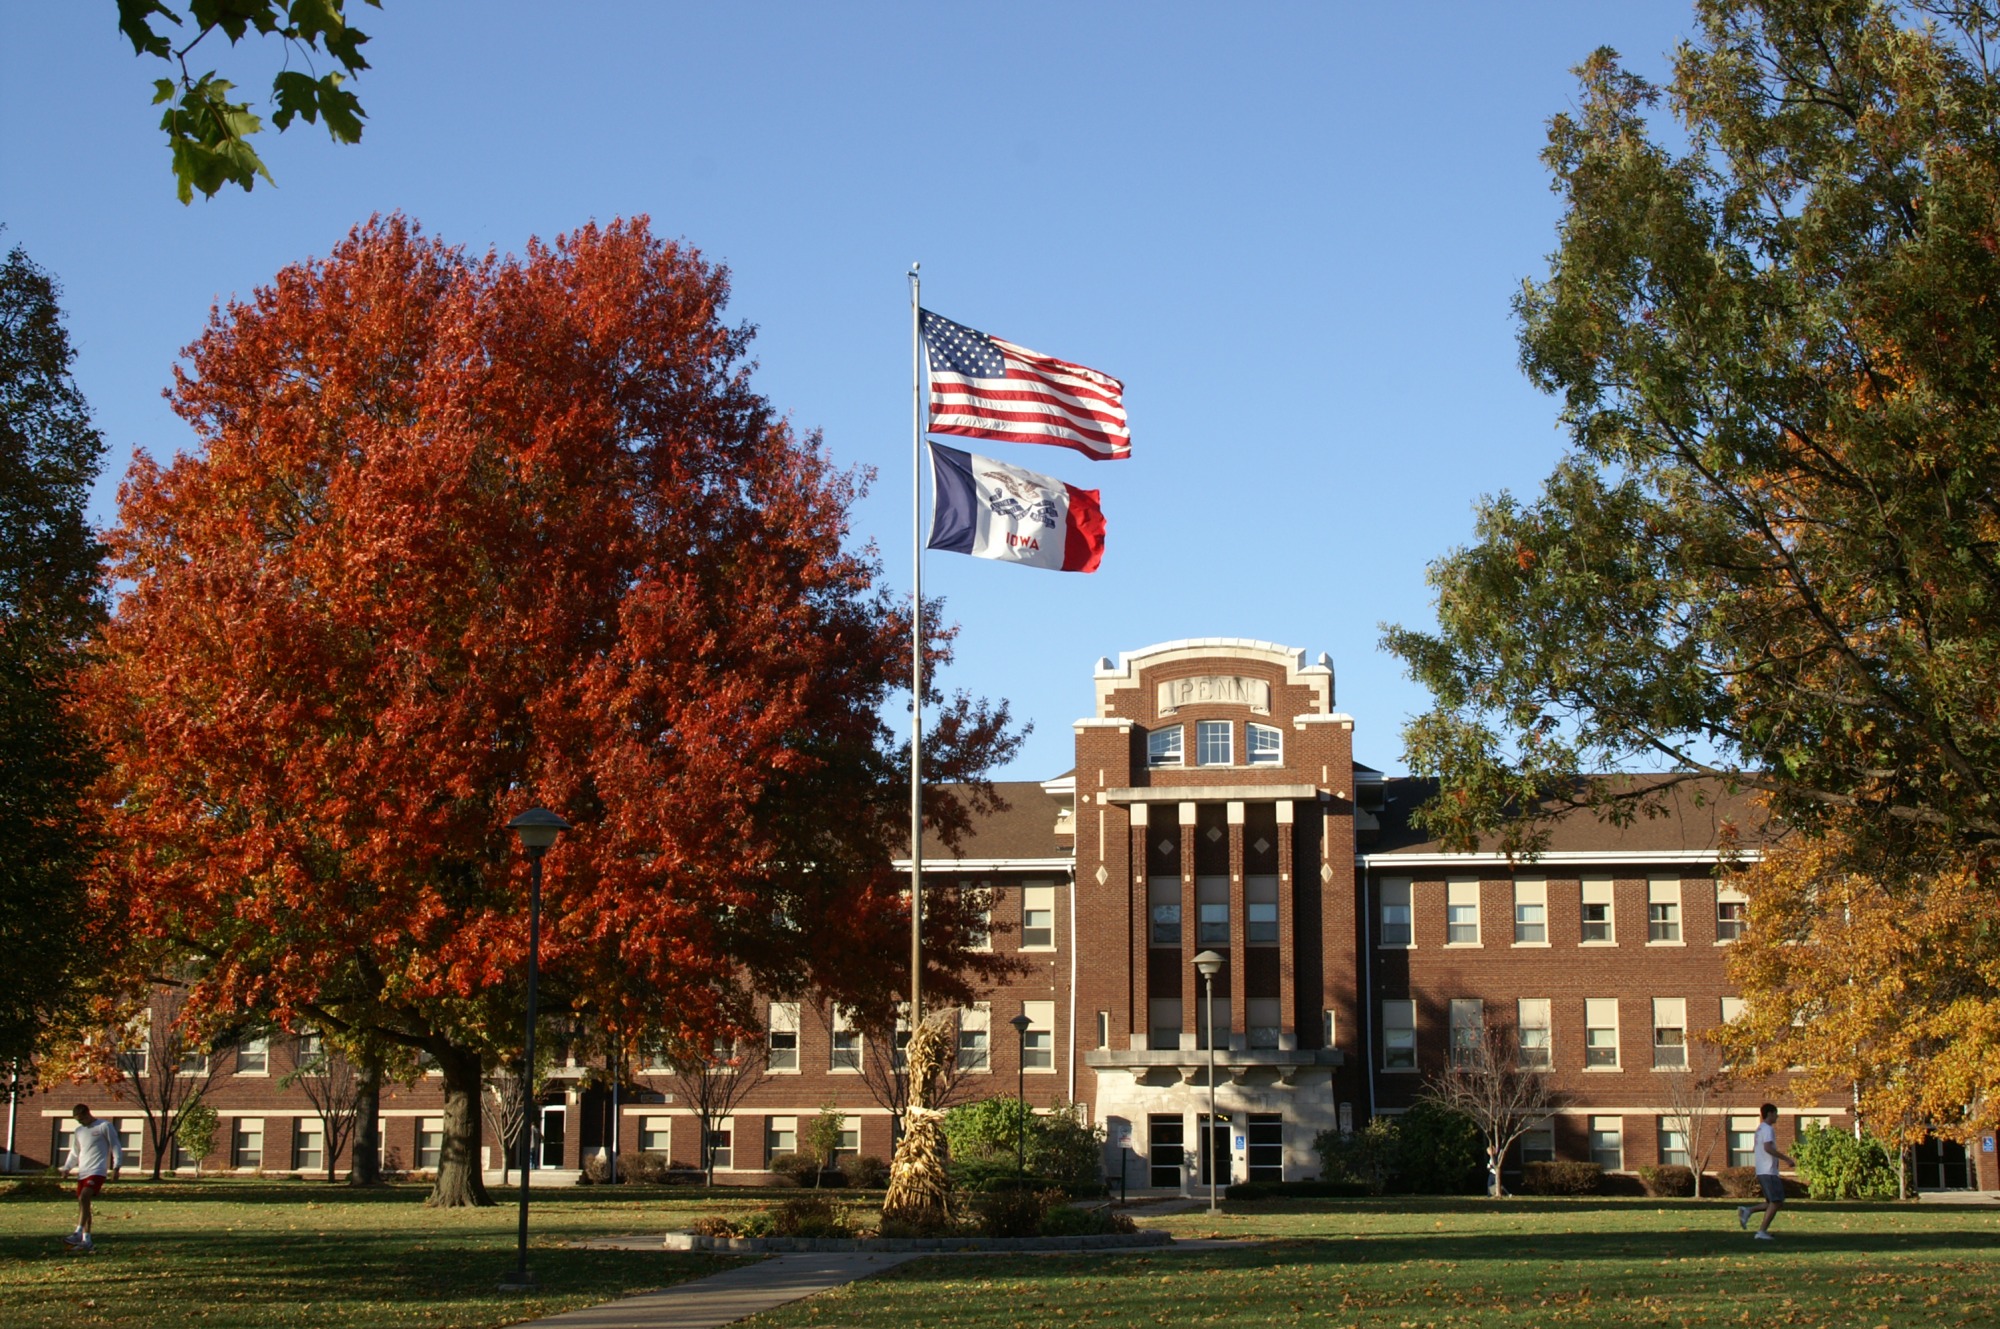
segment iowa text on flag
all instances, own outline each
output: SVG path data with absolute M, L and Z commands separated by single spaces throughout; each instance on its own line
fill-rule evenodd
M 1129 430 L 1119 380 L 1092 369 L 1046 356 L 922 310 L 922 324 L 930 374 L 930 432 L 1019 443 L 1067 446 L 1096 459 L 1118 459 L 1130 456 Z
M 929 446 L 933 462 L 934 507 L 928 547 L 1056 570 L 1090 572 L 1097 568 L 1103 555 L 1105 527 L 1097 490 L 1081 490 L 1058 480 L 934 443 Z

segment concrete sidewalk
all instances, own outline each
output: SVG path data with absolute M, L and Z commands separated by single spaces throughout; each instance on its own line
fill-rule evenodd
M 913 1254 L 800 1253 L 779 1255 L 711 1276 L 599 1306 L 578 1309 L 519 1325 L 514 1329 L 712 1329 L 886 1270 L 917 1256 Z M 649 1249 L 659 1249 L 659 1237 L 653 1237 Z

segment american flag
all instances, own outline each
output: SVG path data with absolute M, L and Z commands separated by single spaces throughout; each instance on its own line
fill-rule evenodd
M 950 321 L 926 310 L 921 315 L 930 373 L 930 432 L 1020 443 L 1067 446 L 1095 459 L 1118 459 L 1130 456 L 1129 434 L 1120 381 L 1098 371 L 1044 355 Z

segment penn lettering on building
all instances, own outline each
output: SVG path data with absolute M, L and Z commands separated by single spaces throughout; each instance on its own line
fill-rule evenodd
M 1407 1109 L 1455 1043 L 1492 1014 L 1513 1026 L 1524 1056 L 1546 1069 L 1564 1104 L 1520 1141 L 1505 1170 L 1539 1159 L 1597 1161 L 1611 1174 L 1688 1160 L 1666 1087 L 1702 1034 L 1737 1008 L 1724 963 L 1746 913 L 1724 870 L 1725 845 L 1754 854 L 1762 815 L 1752 802 L 1713 788 L 1621 828 L 1582 814 L 1563 820 L 1535 862 L 1449 852 L 1413 828 L 1411 815 L 1435 789 L 1357 761 L 1354 720 L 1337 710 L 1332 666 L 1271 642 L 1202 637 L 1155 645 L 1097 663 L 1088 715 L 1075 721 L 1074 769 L 1050 780 L 998 784 L 1007 809 L 981 818 L 958 852 L 927 844 L 925 890 L 984 889 L 993 901 L 989 945 L 1015 954 L 1022 971 L 962 1015 L 959 1098 L 1024 1092 L 1038 1106 L 1074 1102 L 1106 1130 L 1105 1173 L 1114 1186 L 1186 1190 L 1217 1180 L 1294 1180 L 1318 1175 L 1314 1137 Z M 771 1050 L 769 1070 L 709 1139 L 719 1181 L 768 1182 L 772 1158 L 795 1150 L 803 1124 L 829 1102 L 846 1114 L 842 1153 L 890 1156 L 896 1116 L 871 1071 L 894 1058 L 835 1010 L 776 1000 L 761 1003 Z M 639 1060 L 616 1102 L 588 1066 L 559 1066 L 538 1110 L 538 1165 L 566 1171 L 616 1147 L 627 1163 L 649 1153 L 692 1171 L 704 1157 L 698 1119 L 667 1071 Z M 327 1164 L 311 1105 L 279 1084 L 299 1056 L 297 1039 L 278 1035 L 227 1051 L 207 1097 L 225 1124 L 206 1169 L 322 1170 Z M 60 1157 L 70 1102 L 87 1095 L 120 1125 L 132 1164 L 152 1159 L 138 1112 L 94 1087 L 55 1085 L 25 1100 L 15 1147 L 26 1167 Z M 1716 1167 L 1748 1163 L 1758 1102 L 1781 1104 L 1781 1148 L 1808 1124 L 1851 1125 L 1844 1098 L 1802 1103 L 1780 1082 L 1726 1089 Z M 442 1137 L 438 1087 L 423 1081 L 383 1090 L 384 1160 L 392 1170 L 432 1166 Z M 1934 1141 L 1916 1154 L 1919 1187 L 2000 1189 L 1989 1139 L 1972 1149 Z M 1193 957 L 1206 949 L 1225 957 L 1213 991 L 1218 1121 L 1207 1122 L 1210 1034 Z

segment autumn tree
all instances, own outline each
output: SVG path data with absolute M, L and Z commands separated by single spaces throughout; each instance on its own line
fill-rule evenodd
M 768 1049 L 764 1039 L 755 1036 L 735 1037 L 726 1036 L 698 1043 L 689 1042 L 666 1051 L 666 1061 L 680 1098 L 689 1106 L 695 1121 L 698 1166 L 707 1185 L 713 1186 L 717 1153 L 721 1146 L 721 1123 L 731 1116 L 740 1102 L 767 1077 Z
M 92 851 L 92 824 L 83 812 L 84 796 L 97 768 L 91 746 L 70 705 L 81 649 L 101 612 L 97 578 L 102 550 L 85 520 L 85 506 L 105 448 L 70 371 L 73 359 L 52 278 L 16 247 L 0 263 L 0 533 L 0 744 L 0 819 L 9 827 L 7 852 L 0 856 L 0 954 L 7 956 L 7 980 L 0 983 L 0 1062 L 29 1058 L 68 1005 L 90 946 L 84 932 L 84 876 Z
M 1695 1198 L 1702 1196 L 1703 1177 L 1725 1146 L 1725 1091 L 1727 1080 L 1716 1041 L 1721 1031 L 1712 1031 L 1683 1041 L 1684 1065 L 1657 1073 L 1666 1110 L 1660 1114 L 1663 1125 L 1681 1134 L 1693 1180 Z
M 86 1060 L 69 1063 L 73 1078 L 111 1078 L 114 1096 L 136 1103 L 154 1151 L 150 1177 L 157 1182 L 168 1164 L 185 1114 L 201 1100 L 216 1075 L 217 1063 L 208 1040 L 195 1032 L 184 992 L 170 987 L 149 993 L 142 1005 L 96 1043 L 96 1048 L 112 1057 L 109 1077 Z
M 298 1061 L 293 1071 L 280 1080 L 280 1087 L 297 1088 L 310 1104 L 321 1126 L 322 1154 L 328 1182 L 336 1181 L 338 1157 L 356 1136 L 365 1083 L 343 1049 L 326 1043 L 323 1036 L 301 1036 L 297 1041 Z
M 120 595 L 90 687 L 93 721 L 115 764 L 102 796 L 118 840 L 101 877 L 104 900 L 132 901 L 134 935 L 176 945 L 196 969 L 192 1002 L 424 1052 L 443 1076 L 445 1141 L 432 1203 L 480 1203 L 481 1074 L 520 1055 L 528 868 L 501 830 L 512 813 L 539 802 L 575 825 L 546 856 L 541 949 L 543 1007 L 692 1039 L 726 1024 L 719 995 L 744 982 L 766 991 L 826 990 L 860 1006 L 892 1003 L 908 918 L 890 858 L 908 765 L 879 718 L 906 672 L 908 618 L 887 599 L 870 555 L 844 546 L 858 484 L 753 391 L 744 357 L 751 331 L 722 323 L 727 274 L 636 221 L 590 226 L 517 257 L 472 257 L 393 217 L 358 228 L 325 259 L 286 268 L 269 287 L 217 311 L 177 373 L 171 399 L 199 444 L 170 463 L 135 462 L 110 539 Z M 978 778 L 1017 744 L 1004 708 L 957 697 L 938 706 L 925 767 L 990 798 Z M 945 910 L 925 922 L 944 992 L 972 980 L 956 968 L 972 923 Z M 963 828 L 959 805 L 933 800 L 936 829 Z
M 1545 155 L 1563 211 L 1549 271 L 1517 297 L 1522 361 L 1531 381 L 1559 398 L 1573 447 L 1535 497 L 1487 500 L 1472 543 L 1432 565 L 1437 630 L 1390 629 L 1386 641 L 1437 700 L 1405 733 L 1411 767 L 1445 783 L 1423 814 L 1428 828 L 1456 847 L 1489 840 L 1529 853 L 1543 842 L 1539 817 L 1579 803 L 1624 816 L 1704 775 L 1766 793 L 1777 815 L 1807 833 L 1832 824 L 1891 859 L 1909 838 L 1936 835 L 1982 854 L 2000 841 L 2000 732 L 1991 721 L 2000 682 L 2000 399 L 1992 393 L 2000 321 L 2000 149 L 2000 82 L 1991 63 L 2000 16 L 1986 1 L 1700 0 L 1698 38 L 1677 51 L 1671 83 L 1655 87 L 1603 49 L 1583 64 L 1577 109 L 1553 118 Z M 1651 782 L 1588 778 L 1638 765 L 1668 773 Z

